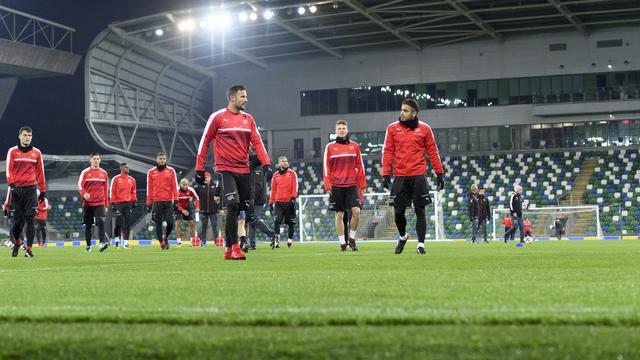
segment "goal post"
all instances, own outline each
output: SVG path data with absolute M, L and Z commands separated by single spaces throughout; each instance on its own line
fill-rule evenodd
M 600 221 L 600 210 L 598 205 L 585 205 L 581 206 L 556 206 L 529 208 L 523 211 L 523 217 L 530 220 L 533 226 L 532 232 L 533 238 L 550 238 L 555 237 L 555 221 L 557 217 L 563 222 L 564 230 L 563 237 L 584 237 L 582 238 L 595 237 L 602 240 L 603 236 Z M 509 214 L 509 208 L 495 208 L 492 210 L 493 238 L 495 240 L 502 239 L 504 228 L 502 222 L 505 216 Z
M 298 197 L 298 218 L 300 238 L 300 242 L 311 241 L 337 241 L 337 235 L 335 227 L 335 212 L 328 210 L 329 196 L 325 195 L 302 195 Z M 364 195 L 365 200 L 362 206 L 357 234 L 358 239 L 367 240 L 397 240 L 397 231 L 394 220 L 394 212 L 393 207 L 389 206 L 389 193 L 368 193 Z M 442 196 L 439 192 L 431 191 L 432 203 L 426 207 L 426 219 L 427 225 L 426 240 L 439 240 L 446 239 L 442 217 Z M 415 215 L 412 208 L 407 208 L 406 214 L 407 220 L 407 230 L 411 237 L 415 240 Z

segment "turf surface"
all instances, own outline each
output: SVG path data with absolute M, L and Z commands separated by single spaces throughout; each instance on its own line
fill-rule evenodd
M 428 256 L 416 256 L 414 245 L 408 244 L 403 255 L 393 255 L 393 243 L 361 243 L 359 252 L 340 253 L 335 244 L 300 244 L 272 251 L 265 244 L 241 262 L 222 261 L 222 248 L 175 248 L 163 253 L 156 247 L 139 247 L 128 250 L 109 249 L 104 253 L 83 253 L 81 248 L 35 248 L 35 258 L 10 258 L 6 248 L 0 250 L 0 292 L 4 303 L 0 307 L 0 358 L 362 358 L 514 358 L 629 359 L 640 358 L 640 241 L 546 241 L 520 248 L 498 242 L 489 244 L 447 243 L 428 244 Z

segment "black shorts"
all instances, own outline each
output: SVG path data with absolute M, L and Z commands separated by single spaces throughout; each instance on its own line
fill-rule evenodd
M 132 213 L 131 204 L 128 202 L 125 203 L 113 203 L 112 205 L 114 212 L 114 216 L 118 216 L 122 215 L 126 212 Z
M 31 186 L 17 187 L 12 191 L 11 196 L 10 212 L 15 220 L 20 221 L 29 217 L 33 218 L 38 212 L 37 190 L 35 185 Z
M 155 222 L 160 222 L 165 221 L 169 223 L 173 221 L 174 210 L 173 207 L 173 202 L 169 201 L 161 201 L 159 202 L 154 202 L 152 206 L 152 220 Z
M 45 219 L 35 219 L 35 226 L 41 228 L 46 229 L 46 226 L 47 224 Z
M 274 202 L 274 211 L 277 222 L 279 220 L 280 223 L 296 224 L 296 217 L 295 206 L 290 202 Z
M 222 179 L 221 184 L 221 197 L 223 208 L 225 208 L 231 204 L 239 204 L 239 210 L 241 211 L 249 209 L 249 204 L 251 199 L 250 192 L 250 174 L 244 174 L 226 171 L 222 171 L 221 174 Z
M 429 186 L 426 179 L 426 175 L 421 175 L 417 176 L 398 176 L 393 179 L 393 183 L 391 189 L 389 201 L 389 205 L 396 207 L 410 207 L 413 202 L 413 207 L 423 207 L 431 203 L 432 201 L 429 191 Z
M 191 206 L 188 208 L 184 210 L 187 210 L 189 213 L 189 215 L 185 215 L 180 211 L 179 210 L 175 212 L 175 216 L 176 220 L 180 220 L 189 221 L 195 220 L 195 211 L 193 207 Z
M 343 212 L 354 207 L 362 208 L 358 187 L 354 185 L 350 187 L 338 187 L 332 186 L 330 195 L 329 200 L 329 210 L 339 212 Z
M 91 226 L 94 224 L 101 225 L 105 223 L 106 210 L 104 205 L 99 205 L 95 206 L 83 206 L 83 223 L 86 226 Z

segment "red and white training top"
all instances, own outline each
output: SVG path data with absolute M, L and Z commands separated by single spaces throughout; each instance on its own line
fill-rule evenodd
M 32 186 L 37 184 L 40 191 L 45 193 L 46 189 L 46 183 L 42 155 L 39 149 L 30 146 L 27 151 L 23 152 L 17 145 L 8 150 L 6 162 L 6 168 L 7 184 L 14 184 L 18 187 L 23 187 Z
M 127 174 L 121 173 L 115 176 L 114 176 L 111 182 L 110 195 L 111 203 L 117 204 L 120 203 L 126 203 L 133 202 L 137 201 L 136 188 L 136 182 L 134 178 Z
M 178 184 L 175 170 L 171 166 L 167 166 L 161 171 L 159 171 L 156 166 L 150 169 L 147 174 L 147 196 L 146 205 L 150 205 L 154 202 L 161 202 L 178 201 Z
M 46 220 L 48 215 L 49 205 L 48 199 L 46 197 L 43 201 L 39 201 L 38 204 L 38 213 L 33 217 L 37 220 Z
M 89 167 L 82 171 L 79 177 L 77 186 L 80 194 L 83 198 L 83 206 L 96 206 L 103 205 L 107 208 L 109 204 L 108 197 L 108 174 L 104 169 L 100 168 L 96 169 Z M 84 193 L 88 193 L 90 196 L 89 200 L 84 199 Z
M 353 141 L 344 144 L 333 141 L 326 145 L 323 163 L 323 168 L 324 186 L 326 191 L 330 191 L 332 186 L 339 187 L 349 187 L 357 185 L 359 190 L 363 193 L 367 186 L 364 167 L 359 144 Z
M 288 202 L 292 199 L 297 198 L 298 194 L 298 182 L 297 175 L 292 169 L 288 169 L 283 173 L 281 175 L 280 171 L 276 171 L 272 177 L 271 192 L 269 203 L 272 204 L 275 202 Z
M 426 174 L 427 168 L 425 157 L 425 153 L 428 154 L 431 164 L 437 174 L 442 174 L 444 171 L 440 159 L 439 153 L 432 130 L 426 123 L 419 121 L 418 125 L 414 130 L 400 124 L 398 120 L 387 127 L 382 155 L 382 176 L 390 176 L 392 163 L 394 176 L 417 176 Z
M 178 194 L 178 210 L 181 211 L 186 209 L 187 211 L 190 207 L 192 197 L 196 208 L 196 209 L 200 209 L 199 201 L 199 197 L 196 192 L 192 187 L 189 187 L 185 190 L 179 187 Z
M 10 206 L 11 202 L 11 189 L 9 188 L 7 188 L 7 193 L 4 204 L 3 205 L 3 210 L 5 211 L 9 211 Z
M 211 141 L 214 140 L 214 160 L 216 172 L 227 171 L 238 173 L 249 173 L 249 145 L 251 145 L 263 165 L 270 165 L 270 161 L 254 120 L 250 114 L 241 111 L 236 113 L 226 108 L 213 113 L 209 118 L 199 145 L 196 163 L 196 171 L 204 171 L 206 159 Z

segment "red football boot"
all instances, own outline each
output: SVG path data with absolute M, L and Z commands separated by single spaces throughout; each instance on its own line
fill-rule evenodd
M 224 256 L 224 260 L 232 260 L 232 248 L 230 247 L 226 247 L 225 249 Z
M 238 243 L 232 244 L 231 257 L 234 260 L 246 260 L 246 257 L 244 253 L 241 249 Z

